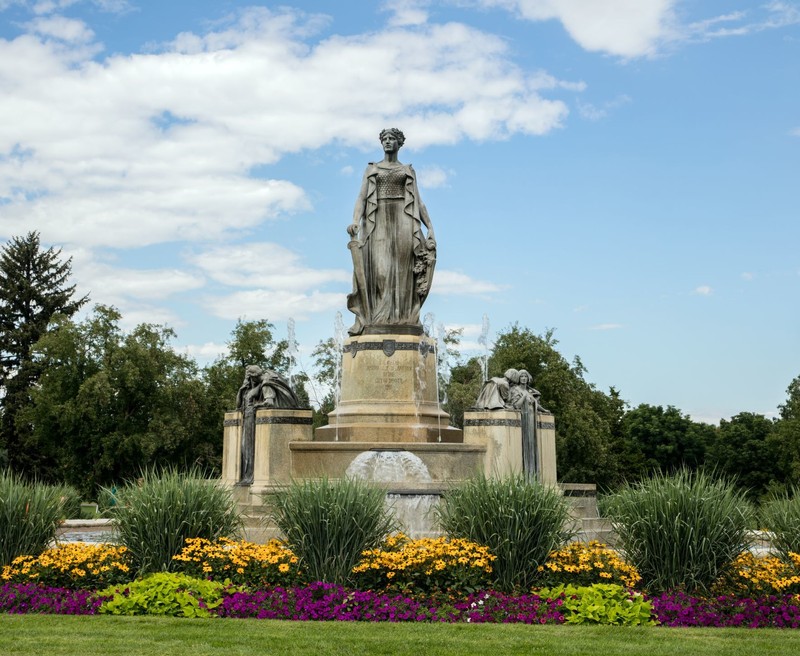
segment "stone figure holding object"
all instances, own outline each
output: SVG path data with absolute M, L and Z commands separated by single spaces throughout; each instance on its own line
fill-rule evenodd
M 237 394 L 236 407 L 242 414 L 240 485 L 249 485 L 253 483 L 254 471 L 256 411 L 261 408 L 285 408 L 290 409 L 301 408 L 301 403 L 287 381 L 274 371 L 263 369 L 256 365 L 251 365 L 246 368 L 245 379 Z
M 379 133 L 385 157 L 380 162 L 368 164 L 356 203 L 352 223 L 348 226 L 349 244 L 354 266 L 353 291 L 348 296 L 347 305 L 357 318 L 349 331 L 349 335 L 372 334 L 422 334 L 420 310 L 430 290 L 436 258 L 436 243 L 433 229 L 426 207 L 421 201 L 413 168 L 398 161 L 398 152 L 405 140 L 403 133 L 394 127 Z
M 478 395 L 474 408 L 478 410 L 494 410 L 509 409 L 513 407 L 510 403 L 509 398 L 511 387 L 511 380 L 517 376 L 517 370 L 510 369 L 506 371 L 502 377 L 494 377 L 489 380 L 485 381 Z

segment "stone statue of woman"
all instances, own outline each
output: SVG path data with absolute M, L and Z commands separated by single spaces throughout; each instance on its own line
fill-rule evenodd
M 430 289 L 436 258 L 436 244 L 433 228 L 425 206 L 421 201 L 413 168 L 398 161 L 398 152 L 405 140 L 403 133 L 394 127 L 379 133 L 384 155 L 383 161 L 368 164 L 354 210 L 353 221 L 347 228 L 352 241 L 348 244 L 354 262 L 353 292 L 348 295 L 347 306 L 356 316 L 355 324 L 348 330 L 350 335 L 371 334 L 422 334 L 420 311 Z
M 529 372 L 523 369 L 516 372 L 512 378 L 508 396 L 508 404 L 521 412 L 523 469 L 526 476 L 531 480 L 540 474 L 540 465 L 537 457 L 539 436 L 538 431 L 538 416 L 540 411 L 544 410 L 540 405 L 539 400 L 541 395 L 538 391 L 530 386 L 532 378 Z
M 245 379 L 237 394 L 236 407 L 242 414 L 241 455 L 239 485 L 252 485 L 254 477 L 255 432 L 256 422 L 256 411 L 260 408 L 301 408 L 301 403 L 287 381 L 274 371 L 263 369 L 256 365 L 251 365 L 246 368 Z

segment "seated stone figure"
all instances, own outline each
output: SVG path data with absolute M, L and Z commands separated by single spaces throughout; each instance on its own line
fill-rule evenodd
M 513 407 L 509 401 L 509 396 L 511 388 L 512 380 L 516 380 L 518 372 L 514 369 L 508 369 L 502 377 L 494 377 L 489 380 L 485 381 L 476 400 L 474 408 L 478 410 L 499 410 Z
M 259 408 L 275 408 L 298 409 L 303 407 L 287 380 L 273 371 L 263 369 L 256 365 L 251 365 L 246 368 L 245 379 L 237 394 L 236 407 L 242 414 L 240 485 L 249 485 L 253 483 L 254 467 L 256 412 Z

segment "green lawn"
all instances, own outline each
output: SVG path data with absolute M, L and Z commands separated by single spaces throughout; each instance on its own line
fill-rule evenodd
M 0 614 L 0 652 L 5 656 L 202 656 L 210 655 L 253 656 L 276 654 L 371 656 L 376 655 L 398 655 L 429 656 L 474 654 L 484 656 L 555 654 L 559 656 L 588 655 L 596 656 L 635 655 L 653 656 L 682 654 L 701 656 L 800 654 L 800 631 L 787 630 L 627 628 L 590 626 L 452 625 L 330 622 L 326 623 L 221 619 L 199 620 L 139 617 L 80 617 Z

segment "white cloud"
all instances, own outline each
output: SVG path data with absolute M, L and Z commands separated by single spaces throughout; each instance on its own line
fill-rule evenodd
M 702 285 L 694 288 L 694 294 L 703 296 L 707 296 L 712 295 L 713 291 L 712 287 L 706 285 Z
M 240 318 L 267 318 L 271 321 L 280 321 L 288 319 L 305 320 L 312 314 L 337 310 L 345 305 L 347 296 L 343 293 L 328 293 L 316 291 L 309 294 L 282 290 L 258 289 L 236 292 L 227 296 L 210 297 L 205 300 L 205 305 L 214 315 L 227 320 L 234 320 Z
M 71 19 L 61 16 L 46 17 L 48 18 L 41 17 L 37 18 L 26 25 L 29 30 L 34 33 L 46 37 L 50 37 L 70 43 L 86 43 L 92 40 L 94 36 L 94 32 L 82 21 Z
M 340 169 L 340 174 L 344 175 L 345 176 L 351 176 L 353 175 L 355 171 L 353 166 L 351 165 L 346 165 Z
M 464 140 L 502 139 L 514 133 L 543 134 L 559 127 L 568 112 L 565 103 L 540 96 L 541 74 L 528 74 L 510 62 L 506 43 L 495 36 L 459 23 L 387 29 L 363 35 L 335 36 L 315 41 L 311 34 L 324 20 L 291 12 L 257 8 L 242 12 L 236 21 L 207 34 L 181 34 L 159 52 L 93 59 L 98 44 L 85 41 L 92 32 L 83 24 L 54 16 L 31 22 L 32 34 L 0 42 L 0 236 L 21 233 L 33 223 L 46 241 L 87 246 L 129 247 L 183 240 L 220 241 L 279 216 L 310 208 L 305 192 L 290 181 L 256 178 L 249 173 L 256 167 L 277 162 L 283 155 L 336 143 L 361 147 L 375 142 L 376 125 L 400 124 L 412 138 L 409 149 Z M 43 31 L 72 41 L 52 41 Z
M 324 285 L 331 282 L 348 282 L 353 274 L 343 270 L 333 269 L 313 269 L 302 265 L 299 255 L 275 243 L 253 243 L 220 247 L 188 255 L 187 260 L 200 268 L 209 277 L 225 285 L 249 288 L 266 288 L 290 292 L 304 291 Z
M 382 9 L 392 14 L 390 21 L 390 25 L 397 26 L 407 26 L 420 25 L 426 23 L 428 19 L 428 12 L 425 10 L 429 3 L 427 0 L 393 0 L 390 2 L 384 2 Z
M 616 330 L 624 327 L 624 324 L 614 323 L 603 323 L 594 325 L 589 328 L 590 330 L 599 331 Z
M 612 100 L 604 102 L 599 106 L 586 102 L 582 102 L 579 98 L 577 101 L 578 110 L 580 115 L 587 120 L 596 121 L 600 120 L 606 117 L 611 111 L 631 102 L 631 98 L 623 93 Z
M 795 128 L 790 131 L 790 135 L 793 136 L 800 137 L 800 127 L 796 128 Z
M 211 362 L 227 352 L 228 348 L 227 344 L 219 344 L 212 342 L 208 342 L 198 345 L 190 345 L 175 347 L 175 351 L 185 355 L 203 365 Z
M 450 169 L 445 169 L 439 166 L 427 166 L 420 168 L 417 172 L 417 178 L 421 187 L 426 188 L 439 188 L 448 186 L 448 181 L 456 173 Z
M 500 291 L 504 288 L 492 282 L 476 280 L 465 274 L 458 272 L 438 269 L 435 271 L 431 293 L 443 295 L 476 295 L 481 296 L 490 295 Z
M 750 281 L 754 279 L 755 278 L 755 274 L 751 272 L 744 272 L 741 274 L 741 278 L 746 281 Z

